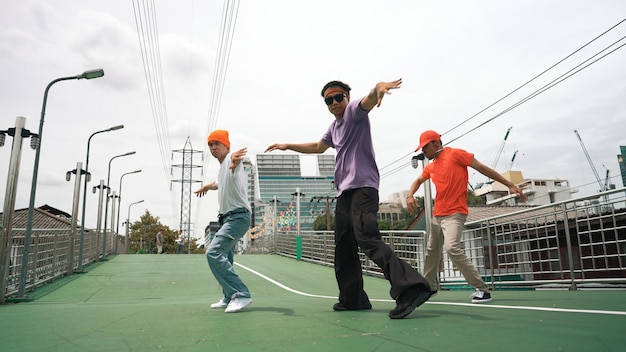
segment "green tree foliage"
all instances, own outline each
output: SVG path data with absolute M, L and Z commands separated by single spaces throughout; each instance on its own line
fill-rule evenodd
M 157 253 L 156 240 L 156 235 L 160 229 L 163 229 L 163 253 L 174 254 L 178 253 L 178 245 L 175 240 L 178 238 L 178 230 L 171 229 L 167 226 L 161 223 L 159 217 L 154 217 L 147 209 L 144 214 L 140 216 L 139 220 L 131 224 L 129 235 L 129 253 Z M 197 238 L 191 238 L 191 253 L 204 253 L 204 249 L 197 247 Z M 190 246 L 186 240 L 184 246 L 186 254 Z
M 391 230 L 404 230 L 408 229 L 411 223 L 415 218 L 416 215 L 412 214 L 410 214 L 406 208 L 402 208 L 401 213 L 400 212 L 398 221 L 391 226 Z M 419 214 L 419 212 L 421 208 L 417 210 Z M 423 198 L 422 201 L 423 203 Z
M 326 214 L 322 214 L 318 215 L 314 221 L 313 226 L 314 230 L 317 231 L 334 230 L 335 228 L 335 220 L 334 213 L 331 212 L 329 215 L 330 217 L 330 229 L 327 228 L 327 216 Z
M 381 220 L 377 222 L 379 223 L 378 224 L 379 230 L 383 231 L 390 230 L 391 230 L 391 225 L 389 221 L 387 220 Z
M 486 204 L 485 199 L 481 198 L 483 197 L 477 196 L 474 192 L 474 191 L 468 189 L 467 196 L 468 205 L 484 205 Z

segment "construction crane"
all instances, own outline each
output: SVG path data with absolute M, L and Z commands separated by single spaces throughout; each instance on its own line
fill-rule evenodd
M 604 165 L 602 166 L 606 169 L 606 173 L 604 183 L 604 189 L 606 190 L 610 190 L 615 189 L 615 184 L 611 184 L 610 181 L 610 170 Z
M 505 136 L 502 142 L 496 155 L 496 157 L 492 165 L 492 169 L 496 170 L 495 169 L 503 150 L 508 138 L 510 132 L 512 128 L 513 127 L 509 127 L 506 132 Z M 483 184 L 487 184 L 490 180 L 490 178 L 487 178 Z M 481 187 L 476 187 L 479 188 Z
M 514 161 L 518 152 L 518 150 L 515 150 L 515 151 L 510 162 L 510 165 L 508 171 L 512 171 L 511 170 L 513 166 Z
M 496 158 L 492 166 L 493 169 L 495 169 L 503 150 L 507 140 L 512 127 L 508 127 L 507 131 L 496 156 Z
M 588 152 L 577 130 L 573 130 L 576 135 L 579 141 L 584 153 L 591 168 L 593 172 L 597 182 L 600 188 L 600 192 L 606 191 L 608 186 L 603 183 L 598 173 Z M 608 183 L 608 169 L 607 172 L 607 182 L 605 183 Z

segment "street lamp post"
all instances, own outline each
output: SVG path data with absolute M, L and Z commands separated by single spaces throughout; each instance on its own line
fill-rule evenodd
M 29 267 L 29 253 L 34 217 L 34 207 L 37 184 L 37 179 L 41 148 L 41 143 L 46 106 L 49 89 L 56 83 L 61 81 L 70 80 L 90 79 L 102 77 L 105 73 L 101 68 L 84 72 L 78 75 L 58 78 L 50 82 L 45 89 L 40 120 L 38 133 L 39 139 L 39 143 L 36 150 L 33 172 L 27 220 L 24 238 L 24 248 L 23 252 L 20 279 L 18 290 L 18 299 L 24 298 L 25 294 L 25 285 Z
M 99 237 L 98 237 L 100 234 L 102 229 L 101 224 L 102 216 L 103 190 L 107 187 L 104 185 L 104 181 L 102 178 L 99 185 L 92 188 L 92 191 L 95 195 L 96 189 L 99 189 L 99 195 L 97 217 L 96 240 L 96 257 L 99 252 L 98 243 L 99 245 Z
M 121 205 L 122 187 L 122 183 L 123 177 L 127 175 L 137 173 L 139 173 L 143 170 L 135 170 L 135 171 L 124 173 L 120 178 L 120 182 L 118 192 L 119 190 L 118 201 L 117 221 L 116 224 L 116 234 L 119 234 L 120 213 Z M 116 241 L 115 244 L 115 252 L 117 255 L 118 249 L 118 241 Z
M 298 186 L 295 193 L 292 193 L 292 197 L 295 196 L 296 198 L 296 216 L 297 220 L 296 251 L 296 260 L 300 260 L 302 256 L 302 249 L 301 230 L 301 226 L 300 221 L 301 223 L 300 212 L 301 198 L 305 196 L 301 191 Z
M 4 207 L 2 215 L 2 221 L 0 224 L 0 304 L 5 303 L 5 298 L 10 262 L 11 235 L 19 171 L 20 167 L 22 144 L 23 138 L 32 136 L 31 143 L 32 150 L 36 148 L 35 139 L 34 135 L 28 130 L 24 128 L 26 118 L 17 116 L 16 120 L 15 127 L 0 132 L 0 147 L 4 145 L 5 133 L 13 137 L 12 148 L 7 177 L 7 185 L 5 190 Z
M 278 226 L 277 204 L 281 203 L 281 201 L 277 199 L 278 198 L 274 195 L 272 200 L 269 202 L 273 203 L 273 243 L 274 251 L 276 251 L 277 246 Z
M 134 202 L 128 205 L 128 212 L 126 222 L 125 241 L 126 250 L 126 254 L 130 253 L 129 252 L 129 240 L 130 214 L 131 206 L 137 204 L 144 202 L 144 200 L 139 200 L 141 201 Z
M 424 239 L 426 244 L 428 242 L 428 237 L 431 232 L 432 220 L 432 194 L 431 183 L 429 179 L 424 184 L 424 205 L 425 213 L 426 233 Z M 414 169 L 417 169 L 421 163 L 421 165 L 423 170 L 429 162 L 423 153 L 421 153 L 416 155 L 411 158 L 411 164 Z
M 84 244 L 85 224 L 86 202 L 87 194 L 87 187 L 88 179 L 86 176 L 84 181 L 82 210 L 81 221 L 81 232 L 80 236 L 79 257 L 79 261 L 77 271 L 82 273 L 83 267 L 83 248 Z M 88 174 L 90 144 L 92 137 L 98 134 L 118 130 L 124 128 L 124 125 L 117 125 L 104 130 L 102 130 L 92 133 L 88 139 L 87 148 L 85 167 L 84 171 Z
M 88 173 L 82 169 L 82 162 L 77 162 L 76 169 L 66 172 L 66 180 L 69 182 L 71 178 L 71 174 L 76 174 L 72 211 L 72 216 L 70 234 L 68 248 L 68 262 L 67 273 L 71 275 L 74 271 L 74 262 L 75 242 L 78 213 L 78 209 L 80 201 L 80 188 L 81 178 L 84 173 L 86 179 L 90 178 Z M 78 259 L 82 261 L 82 258 Z M 80 268 L 80 263 L 78 265 Z
M 115 191 L 112 191 L 112 193 L 109 197 L 113 199 L 112 203 L 111 204 L 111 230 L 113 230 L 115 226 L 115 215 L 116 203 L 116 198 L 118 198 Z M 117 243 L 118 240 L 117 235 L 114 231 L 110 231 L 112 232 L 112 242 L 113 240 Z
M 105 205 L 104 226 L 103 235 L 102 258 L 100 259 L 105 260 L 106 250 L 107 225 L 108 208 L 109 200 L 110 182 L 110 178 L 111 164 L 114 159 L 125 156 L 131 155 L 137 153 L 134 151 L 123 154 L 117 155 L 111 158 L 108 165 L 107 182 L 106 187 L 107 189 Z

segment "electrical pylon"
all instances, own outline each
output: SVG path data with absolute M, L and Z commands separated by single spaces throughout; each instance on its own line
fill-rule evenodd
M 193 149 L 189 137 L 188 137 L 183 149 L 175 150 L 172 151 L 172 162 L 174 158 L 174 153 L 181 153 L 182 164 L 176 164 L 172 163 L 172 176 L 174 176 L 174 168 L 180 168 L 181 172 L 181 179 L 172 179 L 172 182 L 181 182 L 180 217 L 180 230 L 183 236 L 187 240 L 188 246 L 188 254 L 191 250 L 191 232 L 192 225 L 190 221 L 191 217 L 191 188 L 193 183 L 201 183 L 202 181 L 193 179 L 193 171 L 198 168 L 202 168 L 202 165 L 194 165 L 194 155 L 200 153 L 202 163 L 202 151 Z

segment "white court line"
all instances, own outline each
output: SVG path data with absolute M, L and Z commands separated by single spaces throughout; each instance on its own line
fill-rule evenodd
M 554 312 L 579 313 L 613 315 L 622 315 L 626 316 L 626 311 L 592 310 L 556 308 L 539 307 L 525 306 L 510 306 L 487 304 L 457 303 L 453 302 L 424 302 L 427 304 L 450 305 L 485 308 L 513 309 L 520 310 L 543 311 Z M 310 297 L 330 299 L 336 300 L 337 296 L 329 296 L 312 294 L 299 291 L 291 288 L 269 277 L 243 265 L 238 263 L 233 263 L 236 265 L 260 277 L 285 290 L 300 295 Z M 388 299 L 370 299 L 371 301 L 386 302 L 395 302 L 394 300 Z

